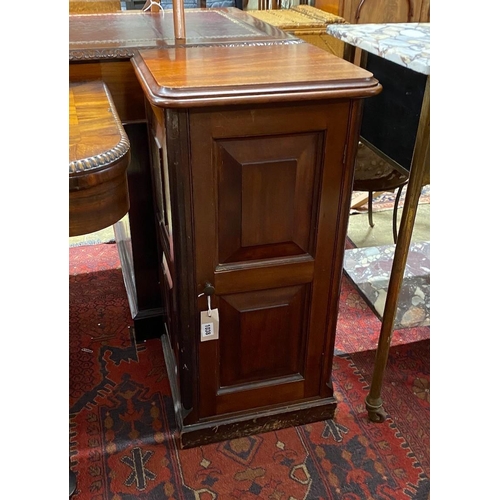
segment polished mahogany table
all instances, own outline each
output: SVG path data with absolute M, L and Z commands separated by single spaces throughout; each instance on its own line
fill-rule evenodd
M 70 83 L 69 88 L 69 236 L 77 236 L 93 232 L 107 227 L 115 223 L 127 213 L 130 208 L 126 170 L 130 160 L 130 148 L 129 141 L 105 84 L 99 81 L 79 83 Z
M 333 351 L 354 167 L 363 100 L 379 93 L 382 88 L 370 72 L 272 27 L 236 9 L 186 11 L 186 40 L 173 41 L 170 15 L 141 13 L 78 17 L 72 21 L 70 76 L 82 78 L 91 71 L 103 75 L 115 91 L 131 143 L 132 163 L 136 154 L 150 186 L 139 191 L 144 203 L 134 203 L 133 182 L 130 176 L 131 206 L 132 254 L 150 253 L 156 276 L 146 281 L 147 269 L 135 267 L 135 276 L 160 292 L 159 319 L 161 336 L 175 410 L 179 447 L 188 447 L 331 418 L 337 405 L 331 381 Z M 133 231 L 151 223 L 153 233 L 139 235 Z M 129 133 L 140 122 L 137 140 Z M 103 28 L 95 19 L 107 20 Z

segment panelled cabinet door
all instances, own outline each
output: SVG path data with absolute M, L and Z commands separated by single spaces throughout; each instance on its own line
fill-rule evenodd
M 329 380 L 337 302 L 344 243 L 345 219 L 339 209 L 350 192 L 350 180 L 344 161 L 351 102 L 342 102 L 311 105 L 287 106 L 251 109 L 190 111 L 191 157 L 196 274 L 199 294 L 207 281 L 214 285 L 215 292 L 211 299 L 211 308 L 218 308 L 220 323 L 218 339 L 199 343 L 199 409 L 201 418 L 292 402 L 318 399 L 333 396 Z M 207 298 L 198 297 L 199 312 L 207 309 Z
M 398 23 L 419 22 L 422 8 L 422 0 L 345 0 L 343 17 L 352 24 L 379 23 Z

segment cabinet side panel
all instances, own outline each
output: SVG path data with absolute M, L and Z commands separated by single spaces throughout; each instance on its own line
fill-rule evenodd
M 216 141 L 217 162 L 219 225 L 218 237 L 219 263 L 223 263 L 280 257 L 312 253 L 311 227 L 315 195 L 313 190 L 315 173 L 314 162 L 322 135 L 319 131 L 306 134 L 290 134 L 273 137 L 258 137 Z

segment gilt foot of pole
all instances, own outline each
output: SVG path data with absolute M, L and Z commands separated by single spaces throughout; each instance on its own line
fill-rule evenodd
M 384 422 L 387 416 L 386 412 L 383 408 L 382 401 L 379 397 L 375 402 L 368 402 L 368 397 L 365 400 L 365 406 L 368 413 L 368 417 L 370 421 L 376 423 L 380 423 Z

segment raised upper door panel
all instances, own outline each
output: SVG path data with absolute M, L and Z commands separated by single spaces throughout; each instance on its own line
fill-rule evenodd
M 234 262 L 314 253 L 311 222 L 315 220 L 313 214 L 317 212 L 317 179 L 320 169 L 315 167 L 324 135 L 318 131 L 305 134 L 293 134 L 271 137 L 224 140 L 217 141 L 219 192 L 218 264 Z

